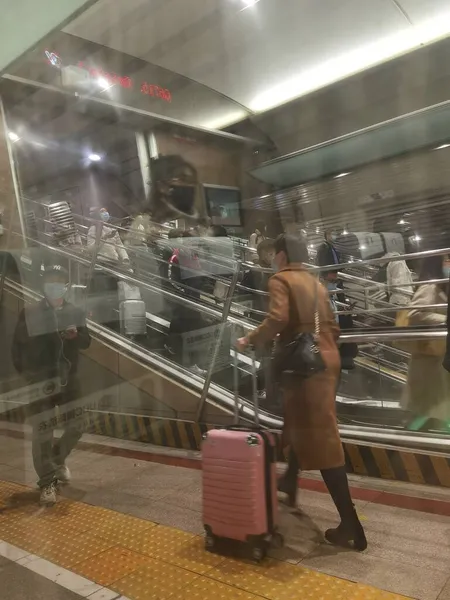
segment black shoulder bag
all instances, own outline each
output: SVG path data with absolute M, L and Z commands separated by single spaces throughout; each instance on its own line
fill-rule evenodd
M 325 370 L 326 367 L 321 354 L 319 346 L 320 328 L 320 322 L 318 306 L 318 282 L 316 281 L 315 288 L 314 311 L 314 333 L 300 333 L 295 336 L 293 340 L 284 345 L 275 352 L 273 365 L 275 377 L 279 380 L 284 373 L 290 373 L 306 379 Z

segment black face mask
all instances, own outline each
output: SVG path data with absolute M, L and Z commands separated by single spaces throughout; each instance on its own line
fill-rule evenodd
M 175 209 L 183 213 L 190 214 L 193 212 L 194 205 L 195 199 L 195 188 L 192 186 L 172 186 L 170 194 L 170 199 L 171 203 Z

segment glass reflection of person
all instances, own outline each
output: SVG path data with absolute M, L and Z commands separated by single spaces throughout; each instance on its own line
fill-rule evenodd
M 407 382 L 401 404 L 411 413 L 412 418 L 407 427 L 412 430 L 426 430 L 432 428 L 445 429 L 450 432 L 450 373 L 445 370 L 442 365 L 445 355 L 445 340 L 435 339 L 430 341 L 422 340 L 411 345 L 411 355 L 408 370 Z M 434 308 L 430 310 L 426 310 L 420 307 L 448 303 L 448 283 L 425 283 L 418 286 L 414 294 L 408 309 L 408 325 L 413 326 L 444 326 L 447 318 L 447 308 Z M 427 281 L 448 278 L 450 271 L 450 258 L 446 256 L 432 256 L 424 259 L 420 271 L 419 281 Z
M 33 305 L 27 306 L 21 311 L 15 330 L 12 347 L 13 364 L 29 385 L 41 384 L 43 397 L 33 402 L 27 407 L 32 426 L 32 447 L 33 463 L 39 479 L 38 484 L 41 491 L 41 504 L 50 505 L 56 503 L 56 486 L 57 482 L 66 483 L 70 480 L 70 473 L 65 462 L 83 433 L 83 409 L 80 404 L 81 398 L 80 387 L 77 371 L 80 350 L 88 348 L 90 344 L 90 336 L 85 323 L 85 316 L 82 310 L 66 301 L 68 272 L 58 264 L 46 267 L 43 278 L 44 299 Z M 57 425 L 65 430 L 63 434 L 55 443 L 53 432 Z M 54 391 L 45 396 L 45 389 Z

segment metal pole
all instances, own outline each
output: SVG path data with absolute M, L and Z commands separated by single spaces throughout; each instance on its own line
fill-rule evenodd
M 228 317 L 230 310 L 241 267 L 241 262 L 238 261 L 235 268 L 224 305 L 222 316 L 222 321 L 219 329 L 219 333 L 210 364 L 206 376 L 196 416 L 196 420 L 197 422 L 201 421 L 203 415 L 205 403 L 217 359 L 225 330 L 227 326 Z

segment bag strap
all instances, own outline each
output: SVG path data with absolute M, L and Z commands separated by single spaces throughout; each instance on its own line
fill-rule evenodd
M 319 340 L 320 334 L 320 318 L 318 300 L 318 295 L 319 283 L 318 279 L 313 275 L 311 275 L 315 283 L 314 300 L 314 305 L 313 303 L 314 311 L 314 337 L 316 342 L 320 341 Z M 291 292 L 291 288 L 285 280 L 281 279 L 288 290 L 289 297 L 293 300 L 297 313 L 298 317 L 300 317 L 297 301 L 295 297 Z
M 312 276 L 315 281 L 315 288 L 314 311 L 314 331 L 315 341 L 318 342 L 320 337 L 320 318 L 318 306 L 318 289 L 319 283 L 316 277 Z

